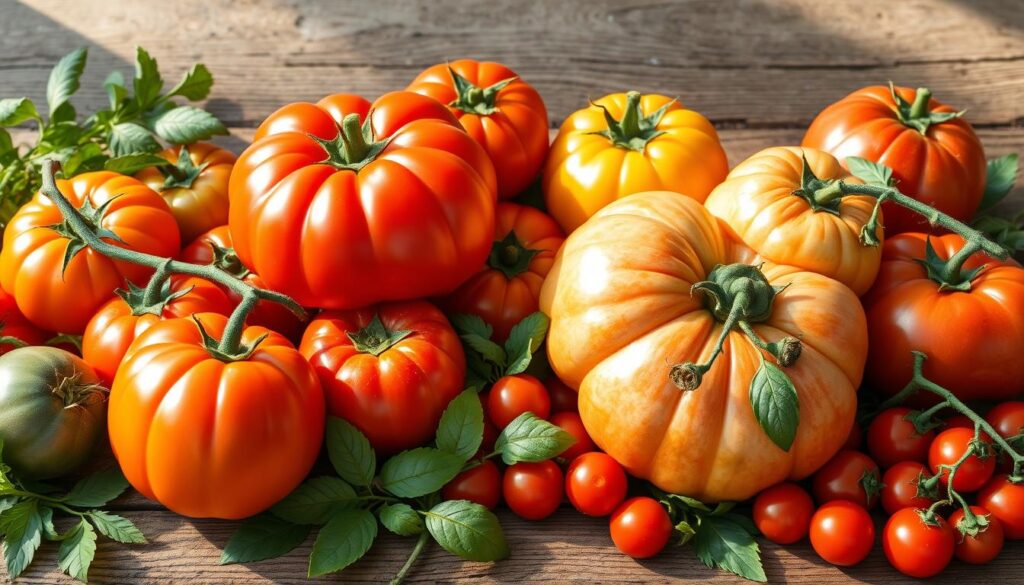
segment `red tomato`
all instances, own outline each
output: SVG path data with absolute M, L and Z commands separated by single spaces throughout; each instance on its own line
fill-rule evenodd
M 269 287 L 286 294 L 304 305 L 337 309 L 364 307 L 375 303 L 449 294 L 479 269 L 489 254 L 493 240 L 496 187 L 494 168 L 485 151 L 465 132 L 446 106 L 428 97 L 409 92 L 390 92 L 373 103 L 352 95 L 332 95 L 315 104 L 297 103 L 287 105 L 270 115 L 257 130 L 253 143 L 240 156 L 231 175 L 229 222 L 235 249 L 243 263 L 262 277 Z
M 977 497 L 977 504 L 992 513 L 1002 524 L 1006 539 L 1011 540 L 1024 540 L 1024 484 L 1012 484 L 1004 474 L 992 479 L 979 493 Z
M 814 503 L 807 491 L 795 483 L 784 482 L 766 489 L 757 496 L 753 504 L 753 520 L 758 529 L 768 540 L 780 544 L 792 544 L 807 536 L 814 511 Z
M 537 463 L 517 463 L 507 468 L 504 475 L 502 493 L 505 501 L 513 512 L 526 520 L 538 520 L 548 517 L 556 511 L 563 499 L 563 472 L 551 459 Z
M 935 435 L 934 431 L 930 430 L 920 434 L 911 421 L 906 418 L 913 411 L 904 407 L 894 407 L 881 412 L 870 424 L 867 431 L 867 442 L 868 450 L 874 460 L 884 469 L 902 461 L 927 461 L 929 447 Z
M 576 391 L 569 387 L 556 377 L 553 376 L 545 382 L 550 397 L 552 408 L 552 412 L 556 413 L 561 412 L 578 412 L 578 396 Z
M 912 508 L 904 508 L 892 515 L 887 522 L 882 535 L 883 551 L 892 566 L 906 575 L 917 578 L 926 578 L 936 575 L 948 565 L 953 556 L 955 545 L 953 530 L 946 521 L 939 516 L 935 516 L 934 525 L 926 522 L 920 515 L 924 510 Z
M 842 447 L 843 449 L 852 450 L 858 450 L 861 448 L 863 441 L 863 430 L 859 423 L 855 422 L 852 426 L 845 442 Z
M 579 414 L 572 412 L 560 412 L 552 415 L 549 421 L 571 434 L 577 441 L 559 456 L 570 462 L 582 455 L 589 452 L 596 451 L 596 447 L 586 430 Z
M 436 307 L 425 301 L 406 301 L 383 304 L 353 311 L 324 311 L 311 322 L 304 335 L 299 349 L 312 365 L 323 385 L 327 400 L 328 414 L 346 419 L 362 431 L 379 454 L 391 454 L 424 444 L 434 436 L 440 417 L 451 400 L 463 390 L 465 359 L 460 340 L 445 317 Z
M 868 513 L 862 506 L 843 500 L 835 500 L 822 505 L 812 516 L 810 528 L 810 541 L 814 550 L 824 560 L 837 566 L 854 566 L 866 558 L 874 545 L 875 531 L 873 521 Z
M 987 564 L 996 558 L 1003 549 L 1005 538 L 1001 522 L 985 509 L 979 506 L 971 506 L 970 509 L 975 516 L 987 518 L 988 525 L 975 536 L 963 533 L 957 528 L 966 516 L 962 508 L 958 508 L 949 516 L 948 523 L 954 530 L 956 541 L 954 555 L 959 559 L 970 564 Z
M 884 510 L 891 515 L 903 508 L 909 507 L 916 508 L 926 508 L 932 504 L 934 499 L 919 494 L 919 481 L 927 479 L 930 475 L 925 465 L 916 461 L 903 461 L 895 464 L 886 471 L 882 480 L 883 486 L 881 490 L 881 503 Z
M 17 340 L 28 346 L 42 345 L 49 339 L 51 335 L 31 324 L 18 309 L 14 297 L 0 289 L 0 337 L 5 337 Z M 0 356 L 20 346 L 16 343 L 0 343 Z
M 871 458 L 864 454 L 856 451 L 842 450 L 813 475 L 812 482 L 812 492 L 819 505 L 836 500 L 850 501 L 868 509 L 874 506 L 878 498 L 881 480 L 878 466 Z
M 571 504 L 583 514 L 591 516 L 606 516 L 612 513 L 625 497 L 628 486 L 628 480 L 625 472 L 621 465 L 608 455 L 600 452 L 585 453 L 574 459 L 567 472 L 565 490 Z
M 504 429 L 512 420 L 526 412 L 531 412 L 540 418 L 545 419 L 549 417 L 551 408 L 550 399 L 544 386 L 538 379 L 528 374 L 520 374 L 501 378 L 493 386 L 489 394 L 487 411 L 490 418 L 499 429 Z
M 477 466 L 462 472 L 442 488 L 442 497 L 446 500 L 467 500 L 492 509 L 498 504 L 501 494 L 502 475 L 496 464 L 490 460 L 484 460 Z
M 943 429 L 960 428 L 965 428 L 973 431 L 975 427 L 975 423 L 968 417 L 962 414 L 957 414 L 945 419 Z
M 635 497 L 625 501 L 613 512 L 610 522 L 611 538 L 619 551 L 633 558 L 648 558 L 656 555 L 666 546 L 673 530 L 671 520 L 666 510 L 658 501 L 648 497 Z
M 999 435 L 1005 438 L 1009 438 L 1024 434 L 1024 402 L 1020 401 L 1011 401 L 998 404 L 986 415 L 985 419 Z M 973 430 L 973 422 L 971 427 Z
M 928 460 L 930 469 L 936 474 L 940 473 L 939 465 L 953 465 L 966 453 L 974 436 L 974 431 L 962 428 L 946 429 L 936 437 L 930 448 Z M 957 491 L 966 493 L 978 490 L 992 477 L 995 469 L 995 458 L 990 454 L 983 458 L 973 453 L 958 469 L 953 480 L 953 488 Z M 948 470 L 941 470 L 944 484 L 947 480 L 948 476 Z

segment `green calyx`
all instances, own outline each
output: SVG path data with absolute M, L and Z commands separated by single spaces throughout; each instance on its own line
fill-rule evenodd
M 772 286 L 758 267 L 740 263 L 716 266 L 708 275 L 707 280 L 694 284 L 690 293 L 701 293 L 705 299 L 705 305 L 721 323 L 727 322 L 734 313 L 737 320 L 749 322 L 761 322 L 770 318 L 774 297 L 785 288 Z
M 805 200 L 814 212 L 825 212 L 840 215 L 839 207 L 843 195 L 841 182 L 836 180 L 821 180 L 813 172 L 805 156 L 802 156 L 802 162 L 801 185 L 798 189 L 794 190 L 792 194 Z
M 207 242 L 213 252 L 214 260 L 209 264 L 231 275 L 240 280 L 250 275 L 251 271 L 243 264 L 234 249 L 230 247 L 224 247 L 212 242 Z
M 967 241 L 961 250 L 946 260 L 939 257 L 932 244 L 929 237 L 926 241 L 925 258 L 916 260 L 925 268 L 928 278 L 937 283 L 940 291 L 949 291 L 970 292 L 972 285 L 972 281 L 987 267 L 983 265 L 970 270 L 964 270 L 963 266 L 966 261 L 978 248 Z
M 608 128 L 594 133 L 605 137 L 618 147 L 636 151 L 642 153 L 648 143 L 665 132 L 658 129 L 658 125 L 668 109 L 674 102 L 669 102 L 654 112 L 645 116 L 640 107 L 641 93 L 631 90 L 627 95 L 627 104 L 621 120 L 616 120 L 604 105 L 591 104 L 602 109 Z
M 377 356 L 390 349 L 413 332 L 409 330 L 390 331 L 385 327 L 380 319 L 379 315 L 375 315 L 369 324 L 356 332 L 346 334 L 357 351 Z
M 119 243 L 123 243 L 122 239 L 112 231 L 101 226 L 110 205 L 120 196 L 114 196 L 99 206 L 95 208 L 90 199 L 86 198 L 81 207 L 77 210 L 81 219 L 98 239 L 105 238 Z M 62 237 L 68 239 L 68 243 L 62 263 L 62 273 L 66 270 L 71 261 L 81 251 L 89 247 L 89 243 L 78 234 L 70 223 L 67 217 L 60 223 L 42 227 L 53 230 Z
M 338 136 L 333 139 L 326 140 L 310 135 L 324 150 L 327 157 L 323 162 L 341 170 L 358 171 L 377 158 L 388 145 L 389 140 L 377 141 L 371 123 L 371 116 L 367 116 L 365 122 L 360 123 L 358 114 L 347 114 L 339 127 Z
M 175 163 L 161 166 L 160 169 L 165 175 L 165 181 L 163 186 L 163 190 L 167 190 L 177 188 L 191 188 L 194 182 L 208 166 L 208 163 L 204 163 L 198 166 L 194 165 L 187 147 L 183 145 L 180 150 L 178 159 Z
M 896 105 L 896 113 L 899 120 L 904 125 L 915 129 L 922 135 L 926 135 L 929 127 L 933 124 L 940 124 L 962 116 L 966 111 L 950 112 L 934 112 L 929 109 L 931 91 L 927 88 L 918 88 L 913 103 L 907 102 L 896 90 L 891 81 L 889 85 L 891 95 Z
M 171 280 L 165 277 L 155 287 L 152 282 L 145 288 L 139 287 L 129 281 L 127 290 L 119 289 L 114 292 L 130 306 L 132 316 L 140 316 L 148 314 L 162 316 L 167 305 L 189 294 L 195 287 L 188 287 L 182 290 L 172 291 Z
M 495 103 L 498 93 L 518 78 L 514 77 L 503 80 L 485 88 L 478 87 L 449 67 L 448 69 L 458 96 L 448 105 L 467 113 L 485 116 L 493 113 L 497 110 Z
M 501 240 L 493 242 L 487 265 L 492 269 L 501 271 L 509 280 L 527 271 L 531 261 L 542 250 L 527 249 L 512 230 Z
M 91 395 L 99 393 L 106 393 L 107 389 L 99 384 L 83 382 L 80 374 L 68 376 L 63 376 L 56 385 L 51 388 L 51 393 L 62 402 L 65 409 L 80 406 L 89 399 Z
M 239 341 L 225 344 L 224 340 L 219 341 L 210 336 L 196 314 L 192 318 L 198 329 L 202 338 L 204 349 L 214 358 L 226 363 L 248 360 L 258 348 L 261 343 L 268 337 L 270 333 L 265 333 L 249 344 Z M 227 329 L 224 337 L 228 336 Z

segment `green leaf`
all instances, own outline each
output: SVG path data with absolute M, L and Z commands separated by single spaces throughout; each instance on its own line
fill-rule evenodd
M 342 570 L 362 557 L 371 547 L 377 535 L 377 520 L 369 510 L 363 509 L 341 510 L 320 531 L 313 547 L 309 562 L 308 577 L 315 577 Z
M 265 514 L 246 519 L 229 539 L 225 546 L 220 559 L 220 564 L 247 563 L 279 557 L 289 552 L 301 544 L 312 529 L 308 526 L 295 525 Z
M 157 62 L 141 47 L 136 47 L 137 51 L 136 64 L 136 70 L 134 82 L 135 97 L 141 109 L 145 110 L 157 100 L 163 87 L 163 81 L 159 72 Z
M 49 111 L 52 117 L 59 107 L 65 104 L 80 87 L 80 79 L 85 67 L 87 58 L 87 51 L 86 47 L 81 47 L 64 56 L 51 71 L 48 81 L 46 94 Z
M 167 97 L 180 96 L 192 101 L 196 101 L 204 99 L 208 96 L 213 84 L 213 78 L 206 66 L 202 64 L 195 64 L 178 84 L 167 93 Z
M 19 498 L 16 496 L 2 496 L 0 499 L 0 514 L 7 511 L 11 508 L 17 503 Z
M 1014 187 L 1019 169 L 1019 154 L 1013 153 L 1002 157 L 989 160 L 987 164 L 986 184 L 980 206 L 982 210 L 990 208 L 1006 197 Z
M 532 340 L 529 340 L 528 345 L 518 354 L 509 354 L 514 356 L 507 366 L 503 374 L 509 376 L 520 374 L 526 372 L 532 361 L 533 355 L 536 348 L 532 344 Z
M 666 498 L 670 501 L 673 500 L 680 503 L 688 508 L 703 512 L 712 512 L 711 508 L 699 500 L 688 496 L 677 494 L 666 494 Z
M 88 143 L 76 150 L 62 163 L 61 173 L 64 178 L 69 178 L 85 172 L 96 170 L 103 167 L 108 158 L 99 144 L 93 143 Z
M 88 516 L 100 533 L 110 539 L 123 544 L 146 544 L 147 540 L 142 532 L 127 518 L 101 510 L 88 511 Z
M 162 166 L 170 164 L 168 160 L 155 154 L 145 153 L 135 153 L 105 160 L 103 167 L 104 169 L 126 175 L 133 175 L 144 168 L 155 166 Z
M 87 582 L 89 568 L 95 556 L 97 535 L 93 528 L 86 520 L 82 518 L 61 543 L 58 555 L 58 563 L 61 570 L 78 581 Z
M 550 324 L 550 320 L 543 312 L 536 312 L 523 319 L 513 327 L 505 344 L 506 353 L 510 356 L 517 356 L 535 351 L 542 345 Z
M 53 522 L 53 517 L 54 511 L 52 507 L 44 504 L 39 504 L 39 510 L 40 518 L 42 523 L 43 537 L 48 540 L 59 540 L 61 537 L 57 532 Z
M 159 150 L 160 146 L 147 129 L 135 123 L 126 122 L 114 125 L 111 129 L 108 139 L 110 148 L 115 157 L 136 153 L 155 152 Z
M 750 400 L 755 417 L 762 428 L 772 441 L 783 450 L 788 452 L 795 440 L 799 423 L 799 402 L 795 387 L 789 377 L 775 364 L 762 359 L 761 365 L 750 382 Z
M 0 99 L 0 126 L 16 126 L 28 120 L 34 119 L 39 120 L 40 116 L 33 102 L 27 98 L 8 98 L 4 99 Z
M 433 448 L 425 447 L 402 452 L 385 462 L 381 469 L 380 480 L 381 487 L 393 495 L 403 498 L 415 498 L 438 491 L 461 471 L 465 459 L 457 455 Z
M 125 81 L 123 75 L 118 71 L 113 71 L 106 78 L 103 85 L 108 97 L 109 104 L 111 110 L 116 110 L 127 95 L 127 90 L 125 86 Z
M 15 151 L 15 147 L 10 134 L 7 130 L 0 128 L 0 158 L 8 153 Z M 0 162 L 0 166 L 2 166 L 3 162 Z
M 153 131 L 162 138 L 173 144 L 188 144 L 201 140 L 208 139 L 215 135 L 224 135 L 228 134 L 227 130 L 217 118 L 204 110 L 190 106 L 182 106 L 167 111 L 153 118 L 149 124 Z
M 881 186 L 891 186 L 893 181 L 893 171 L 888 167 L 880 163 L 875 162 L 859 157 L 846 157 L 845 163 L 852 174 L 862 180 L 867 184 Z
M 350 485 L 341 479 L 329 476 L 323 476 L 310 479 L 303 483 L 284 499 L 269 510 L 276 516 L 294 524 L 306 524 L 321 525 L 326 523 L 336 511 L 355 503 L 356 493 Z
M 381 522 L 389 531 L 401 536 L 411 536 L 421 534 L 424 529 L 423 521 L 413 508 L 407 504 L 403 503 L 397 503 L 393 504 L 387 504 L 379 509 L 379 514 Z
M 495 451 L 501 453 L 503 460 L 508 466 L 519 462 L 537 462 L 550 459 L 559 455 L 575 443 L 575 438 L 560 427 L 538 417 L 533 412 L 526 412 L 514 419 L 499 435 L 495 444 Z
M 489 340 L 493 334 L 493 328 L 477 315 L 469 314 L 456 314 L 448 316 L 453 327 L 460 335 L 465 334 L 473 334 Z
M 465 461 L 469 460 L 479 449 L 483 438 L 484 422 L 483 410 L 478 394 L 470 390 L 461 393 L 451 401 L 442 415 L 437 432 L 436 444 L 439 449 L 459 456 Z
M 77 113 L 73 105 L 68 100 L 51 112 L 50 117 L 50 124 L 66 122 L 76 124 Z
M 5 512 L 0 521 L 0 533 L 4 534 L 3 552 L 9 578 L 16 579 L 31 563 L 42 539 L 43 525 L 38 509 L 37 499 L 28 499 L 18 503 Z
M 484 506 L 464 500 L 452 500 L 439 503 L 426 513 L 426 527 L 435 540 L 447 551 L 467 560 L 483 562 L 500 560 L 509 557 L 509 549 L 497 517 Z
M 94 508 L 102 506 L 117 497 L 127 489 L 128 483 L 120 469 L 115 468 L 108 470 L 97 472 L 79 481 L 63 500 L 64 504 L 84 508 Z
M 459 336 L 471 350 L 479 354 L 486 360 L 503 368 L 507 361 L 507 357 L 503 348 L 496 343 L 490 340 L 473 333 L 467 333 Z
M 350 484 L 358 486 L 368 486 L 372 483 L 376 470 L 376 456 L 368 440 L 355 426 L 341 418 L 333 417 L 328 417 L 325 438 L 328 455 L 333 467 L 340 477 Z
M 744 527 L 729 516 L 705 516 L 696 531 L 693 541 L 698 558 L 706 565 L 712 568 L 721 568 L 752 581 L 763 582 L 768 581 L 761 562 L 759 548 L 755 539 Z

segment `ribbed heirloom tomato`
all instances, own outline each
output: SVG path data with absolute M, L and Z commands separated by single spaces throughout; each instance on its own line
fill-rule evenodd
M 463 59 L 433 66 L 420 73 L 406 90 L 428 96 L 448 105 L 465 129 L 487 152 L 495 167 L 499 198 L 506 199 L 514 197 L 528 187 L 537 176 L 547 154 L 549 144 L 547 111 L 539 93 L 510 69 L 499 63 Z
M 392 92 L 372 103 L 355 95 L 332 95 L 315 104 L 293 103 L 270 115 L 258 128 L 252 145 L 239 157 L 230 180 L 230 228 L 235 250 L 245 265 L 259 274 L 270 288 L 288 295 L 303 305 L 339 309 L 367 306 L 377 302 L 448 294 L 478 270 L 488 256 L 493 238 L 496 186 L 494 168 L 485 151 L 465 132 L 446 106 L 426 96 L 408 92 Z
M 114 290 L 125 285 L 126 280 L 138 283 L 146 282 L 152 270 L 144 266 L 108 259 L 87 247 L 73 235 L 56 206 L 44 195 L 38 194 L 15 214 L 5 230 L 3 247 L 0 253 L 0 286 L 14 297 L 19 308 L 29 321 L 46 330 L 75 334 L 83 332 L 89 320 L 100 306 L 114 296 Z M 119 246 L 163 257 L 174 257 L 180 249 L 179 230 L 169 207 L 161 197 L 136 179 L 111 172 L 101 171 L 82 174 L 68 180 L 57 180 L 57 187 L 89 224 L 100 230 L 100 236 Z M 65 256 L 68 251 L 75 253 L 62 272 Z

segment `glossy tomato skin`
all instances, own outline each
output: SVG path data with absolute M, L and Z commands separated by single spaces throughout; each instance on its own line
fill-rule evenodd
M 600 452 L 590 452 L 581 455 L 573 460 L 567 471 L 565 488 L 568 499 L 577 510 L 586 515 L 599 517 L 611 514 L 625 498 L 628 487 L 628 479 L 621 465 L 608 455 Z
M 977 496 L 977 504 L 992 513 L 1002 524 L 1006 539 L 1011 540 L 1024 540 L 1024 484 L 1015 484 L 1009 481 L 1006 475 L 999 475 L 984 486 Z
M 668 513 L 657 500 L 647 497 L 634 497 L 623 502 L 612 514 L 610 524 L 611 537 L 617 548 L 623 553 L 631 557 L 639 559 L 653 557 L 665 548 L 672 533 L 673 527 Z
M 561 229 L 551 217 L 535 208 L 508 202 L 500 202 L 497 207 L 493 246 L 486 265 L 440 303 L 447 313 L 465 313 L 478 315 L 494 329 L 493 339 L 500 343 L 504 342 L 512 328 L 526 317 L 539 310 L 539 297 L 541 286 L 564 239 Z M 516 240 L 512 245 L 504 244 L 512 236 Z M 522 261 L 532 253 L 528 262 Z
M 492 509 L 496 507 L 500 499 L 501 493 L 502 475 L 496 464 L 490 460 L 484 460 L 477 466 L 460 473 L 442 489 L 442 497 L 446 500 L 467 500 Z
M 328 414 L 346 419 L 366 435 L 378 454 L 390 454 L 422 445 L 433 437 L 442 413 L 452 399 L 462 391 L 465 374 L 465 358 L 458 336 L 442 313 L 427 301 L 402 301 L 349 311 L 324 311 L 312 321 L 304 334 L 300 350 L 313 366 L 324 387 Z M 375 355 L 372 348 L 361 347 L 351 336 L 358 336 L 361 330 L 371 331 L 376 318 L 390 334 L 409 333 Z
M 838 566 L 852 566 L 858 564 L 866 558 L 874 545 L 875 537 L 875 528 L 871 517 L 863 507 L 845 500 L 835 500 L 822 505 L 812 517 L 810 531 L 810 541 L 814 550 L 823 560 Z
M 209 143 L 199 142 L 186 146 L 191 164 L 201 169 L 189 185 L 165 186 L 168 176 L 157 167 L 148 167 L 136 173 L 135 177 L 160 194 L 167 202 L 178 223 L 183 243 L 190 242 L 202 234 L 216 227 L 227 223 L 229 206 L 228 187 L 230 175 L 236 156 L 231 152 Z M 178 161 L 182 146 L 177 145 L 156 154 L 174 164 Z
M 183 296 L 176 298 L 165 304 L 160 315 L 149 313 L 135 315 L 127 302 L 120 297 L 112 299 L 102 306 L 88 323 L 82 338 L 82 356 L 93 368 L 107 386 L 112 385 L 117 370 L 131 343 L 154 323 L 166 318 L 186 318 L 196 313 L 211 312 L 229 316 L 235 306 L 219 286 L 208 280 L 193 277 L 173 276 L 171 280 L 171 293 L 187 292 Z
M 936 474 L 942 473 L 944 485 L 949 474 L 947 470 L 940 470 L 939 465 L 952 465 L 958 462 L 966 452 L 974 436 L 974 431 L 962 428 L 946 429 L 936 437 L 930 448 L 928 461 L 931 471 Z M 990 454 L 986 457 L 980 457 L 976 454 L 972 454 L 958 469 L 953 479 L 953 488 L 958 491 L 964 493 L 976 491 L 986 484 L 993 475 L 995 468 L 995 457 Z M 984 435 L 981 440 L 985 440 Z
M 919 481 L 927 478 L 931 475 L 925 465 L 916 461 L 904 461 L 891 466 L 882 477 L 881 503 L 884 510 L 891 515 L 903 508 L 927 508 L 933 503 L 933 499 L 919 495 Z
M 962 400 L 1000 400 L 1014 397 L 1024 391 L 1024 360 L 1017 359 L 1024 354 L 1024 270 L 1012 261 L 998 261 L 979 253 L 968 259 L 964 270 L 986 267 L 972 280 L 970 292 L 939 290 L 940 285 L 929 278 L 920 261 L 926 258 L 926 235 L 914 233 L 889 238 L 884 244 L 882 266 L 873 288 L 864 299 L 869 329 L 869 366 L 866 371 L 869 384 L 886 394 L 893 394 L 903 388 L 912 376 L 913 360 L 912 351 L 922 351 L 928 356 L 922 371 L 929 380 L 950 390 Z M 938 256 L 944 260 L 963 247 L 963 239 L 957 234 L 929 238 Z
M 448 106 L 469 135 L 486 151 L 495 167 L 499 199 L 509 199 L 515 197 L 528 187 L 537 176 L 548 152 L 549 143 L 547 110 L 539 93 L 509 68 L 499 63 L 462 59 L 429 67 L 415 78 L 405 90 L 428 96 Z M 506 80 L 514 80 L 494 95 L 493 111 L 483 113 L 456 105 L 458 94 L 450 69 L 480 89 L 485 89 Z
M 807 536 L 814 511 L 814 502 L 805 489 L 794 483 L 784 482 L 768 488 L 758 495 L 753 504 L 753 521 L 764 537 L 773 542 L 780 544 L 791 544 L 799 541 Z
M 13 296 L 0 289 L 0 336 L 14 338 L 29 346 L 42 345 L 52 336 L 48 333 L 30 323 L 21 313 Z M 18 347 L 16 343 L 0 343 L 0 356 Z
M 936 525 L 926 523 L 920 515 L 921 510 L 913 508 L 905 508 L 898 511 L 889 518 L 884 529 L 882 539 L 883 549 L 887 558 L 892 566 L 906 575 L 917 578 L 927 578 L 940 573 L 948 564 L 953 556 L 955 545 L 953 530 L 947 522 L 939 516 L 935 516 Z
M 4 233 L 4 242 L 0 257 L 0 285 L 14 297 L 20 310 L 31 323 L 45 330 L 81 335 L 92 316 L 100 306 L 114 296 L 114 289 L 125 286 L 127 280 L 142 286 L 153 270 L 144 266 L 109 259 L 90 249 L 84 249 L 73 257 L 62 276 L 61 272 L 68 239 L 47 227 L 62 223 L 62 217 L 56 206 L 44 195 L 38 194 L 14 215 Z M 177 225 L 168 205 L 161 197 L 136 179 L 108 171 L 98 171 L 79 175 L 69 180 L 57 180 L 57 188 L 79 210 L 87 200 L 95 209 L 111 200 L 99 225 L 118 235 L 124 241 L 115 245 L 163 257 L 175 257 L 180 249 L 180 237 Z
M 284 337 L 260 327 L 247 327 L 242 334 L 242 342 L 251 344 L 262 335 L 268 334 L 248 359 L 226 363 L 211 356 L 203 346 L 199 329 L 192 319 L 168 319 L 150 326 L 132 345 L 116 375 L 110 396 L 108 425 L 111 447 L 127 479 L 138 492 L 181 515 L 198 518 L 242 519 L 257 514 L 289 494 L 308 474 L 322 446 L 325 418 L 324 395 L 312 367 Z M 196 315 L 210 335 L 220 340 L 228 318 L 211 312 Z
M 880 484 L 880 472 L 878 466 L 869 456 L 855 451 L 843 450 L 838 453 L 815 474 L 812 480 L 812 490 L 816 500 L 820 504 L 836 500 L 843 500 L 852 502 L 867 509 L 871 508 L 877 503 Z
M 529 520 L 540 520 L 548 517 L 556 511 L 563 499 L 563 473 L 556 463 L 550 460 L 534 463 L 517 463 L 507 468 L 503 478 L 502 495 L 509 508 L 520 517 Z
M 987 564 L 996 558 L 1003 549 L 1005 537 L 1001 521 L 994 517 L 985 508 L 978 506 L 970 506 L 972 513 L 979 517 L 985 516 L 988 523 L 986 528 L 974 536 L 960 533 L 957 529 L 959 524 L 965 517 L 963 509 L 958 507 L 948 518 L 948 525 L 954 530 L 955 544 L 954 556 L 959 559 L 970 564 Z
M 924 135 L 899 121 L 894 100 L 888 87 L 872 86 L 856 91 L 822 111 L 813 121 L 803 139 L 802 146 L 817 148 L 830 152 L 841 161 L 852 156 L 882 163 L 891 168 L 898 187 L 904 193 L 961 220 L 969 220 L 980 203 L 986 175 L 985 155 L 980 141 L 968 122 L 960 117 L 938 124 L 931 124 Z M 927 230 L 927 219 L 893 204 L 884 204 L 885 231 L 889 234 Z M 953 108 L 931 98 L 928 109 L 933 112 L 954 112 Z M 909 88 L 900 87 L 895 89 L 908 102 L 913 102 L 917 92 Z
M 561 412 L 551 415 L 550 422 L 560 427 L 574 437 L 576 442 L 560 455 L 561 458 L 571 462 L 582 455 L 596 450 L 596 447 L 586 430 L 581 418 L 578 413 L 570 412 Z
M 901 461 L 927 461 L 929 447 L 936 434 L 932 429 L 920 434 L 914 424 L 906 418 L 913 411 L 904 407 L 893 407 L 881 412 L 870 424 L 867 431 L 867 441 L 868 451 L 881 468 L 888 468 Z
M 261 276 L 268 286 L 290 296 L 303 305 L 337 309 L 364 307 L 380 302 L 449 294 L 480 268 L 491 249 L 496 198 L 495 170 L 486 153 L 462 128 L 446 106 L 428 97 L 406 91 L 386 94 L 372 104 L 355 96 L 332 95 L 315 104 L 301 103 L 287 105 L 270 116 L 255 133 L 254 142 L 239 158 L 231 174 L 229 223 L 236 252 L 244 264 Z M 347 113 L 369 118 L 376 141 L 391 139 L 375 158 L 357 170 L 326 164 L 329 152 L 317 140 L 337 140 L 340 122 Z
M 1009 401 L 997 405 L 985 415 L 985 419 L 1002 438 L 1009 438 L 1024 434 L 1024 402 L 1020 401 Z
M 549 417 L 551 408 L 550 399 L 544 386 L 536 377 L 528 374 L 518 374 L 511 376 L 506 376 L 498 380 L 489 392 L 487 410 L 490 419 L 499 429 L 503 429 L 515 418 L 526 412 L 531 412 L 540 418 L 545 419 Z

